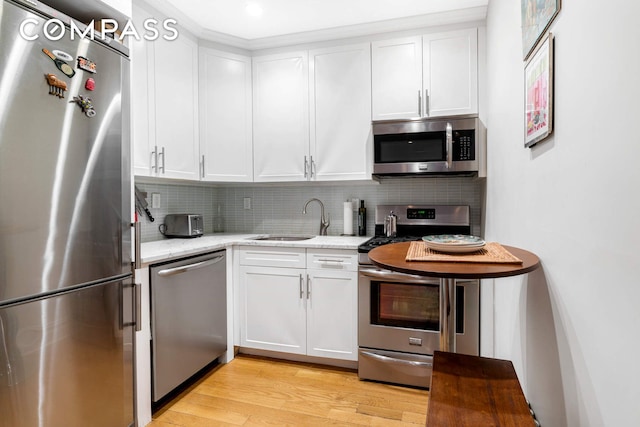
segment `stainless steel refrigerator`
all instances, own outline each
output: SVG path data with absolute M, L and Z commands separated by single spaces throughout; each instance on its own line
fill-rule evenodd
M 61 39 L 54 42 L 44 30 L 45 24 L 53 17 L 69 24 L 67 17 L 35 2 L 5 1 L 0 2 L 0 426 L 128 426 L 134 424 L 133 358 L 135 321 L 131 258 L 131 193 L 128 95 L 129 75 L 128 50 L 112 41 L 113 47 L 87 38 L 72 40 L 68 27 Z

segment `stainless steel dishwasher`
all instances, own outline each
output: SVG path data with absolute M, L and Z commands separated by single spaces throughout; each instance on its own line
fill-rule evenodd
M 224 250 L 150 267 L 151 279 L 151 324 L 152 346 L 152 401 L 157 402 L 163 397 L 207 365 L 226 352 L 227 346 L 226 258 Z

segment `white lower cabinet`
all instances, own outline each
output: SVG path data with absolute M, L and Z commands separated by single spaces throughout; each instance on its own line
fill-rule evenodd
M 310 295 L 307 302 L 307 355 L 314 356 L 357 361 L 357 272 L 314 270 L 308 270 L 307 275 L 308 291 Z
M 357 254 L 351 250 L 249 247 L 240 249 L 240 261 L 239 278 L 241 305 L 241 347 L 352 361 L 357 360 Z

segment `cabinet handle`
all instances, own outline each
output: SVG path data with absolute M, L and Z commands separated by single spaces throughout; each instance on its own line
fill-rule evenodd
M 308 176 L 308 165 L 307 158 L 308 157 L 304 156 L 304 177 L 307 178 Z
M 446 166 L 449 170 L 452 166 L 452 153 L 452 125 L 449 123 L 447 123 L 446 128 Z
M 307 300 L 311 299 L 310 298 L 311 292 L 311 281 L 309 275 L 307 275 Z
M 345 260 L 339 259 L 318 259 L 318 263 L 322 264 L 325 263 L 334 263 L 341 264 L 345 262 Z
M 299 285 L 299 298 L 302 299 L 303 299 L 304 293 L 303 289 L 304 283 L 304 279 L 302 274 L 300 274 L 299 277 L 300 280 Z
M 166 173 L 165 172 L 165 147 L 162 147 L 161 153 L 158 155 L 162 156 L 162 168 L 161 166 L 162 174 Z
M 151 153 L 151 160 L 153 163 L 151 167 L 155 174 L 157 174 L 158 170 L 158 157 L 157 146 L 154 146 L 154 150 Z
M 425 116 L 429 116 L 430 114 L 430 101 L 429 94 L 427 89 L 425 89 Z
M 202 155 L 201 170 L 201 178 L 205 179 L 205 157 L 206 156 Z
M 422 95 L 421 90 L 418 90 L 418 116 L 421 117 L 422 117 Z
M 315 163 L 312 156 L 310 156 L 310 178 L 313 178 L 315 173 L 314 174 Z

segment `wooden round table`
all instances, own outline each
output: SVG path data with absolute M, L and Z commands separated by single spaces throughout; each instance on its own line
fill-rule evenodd
M 436 277 L 440 278 L 440 351 L 455 351 L 455 326 L 452 321 L 455 317 L 455 279 L 482 279 L 515 276 L 533 271 L 541 265 L 539 259 L 535 254 L 519 248 L 502 245 L 506 250 L 524 262 L 520 264 L 506 264 L 467 262 L 429 261 L 406 261 L 405 258 L 411 242 L 402 242 L 383 245 L 372 250 L 367 254 L 371 260 L 377 267 L 409 274 Z

